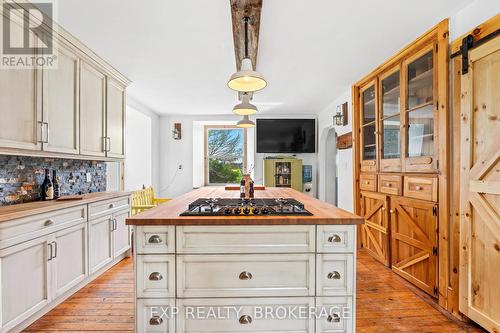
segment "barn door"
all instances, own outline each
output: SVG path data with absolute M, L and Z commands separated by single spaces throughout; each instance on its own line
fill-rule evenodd
M 389 233 L 388 210 L 388 205 L 387 196 L 381 194 L 368 192 L 362 192 L 362 215 L 364 216 L 365 222 L 362 228 L 362 235 L 363 247 L 377 260 L 388 266 L 390 265 L 389 248 Z
M 462 118 L 461 129 L 461 199 L 460 246 L 461 250 L 460 263 L 460 311 L 491 332 L 500 332 L 500 184 L 500 38 L 496 37 L 469 52 L 469 72 L 461 77 L 461 113 Z
M 435 203 L 419 200 L 396 197 L 391 198 L 391 235 L 392 249 L 391 247 L 392 267 L 393 271 L 428 293 L 433 296 L 437 297 L 437 278 L 438 272 L 437 263 L 437 207 Z

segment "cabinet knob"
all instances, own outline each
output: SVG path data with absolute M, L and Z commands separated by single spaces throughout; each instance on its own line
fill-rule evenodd
M 50 226 L 54 224 L 55 222 L 51 219 L 49 219 L 45 221 L 44 226 Z
M 416 187 L 415 185 L 415 190 L 419 191 L 422 190 L 422 186 L 417 185 Z
M 151 325 L 161 325 L 163 323 L 163 319 L 158 316 L 154 316 L 150 318 L 149 323 Z
M 110 210 L 111 209 L 115 207 L 113 203 L 112 203 L 110 204 L 109 205 Z
M 391 214 L 394 213 L 394 212 L 391 208 L 389 211 Z
M 328 240 L 328 242 L 333 243 L 333 242 L 336 243 L 341 242 L 341 237 L 339 235 L 335 234 L 334 235 L 329 237 Z
M 154 235 L 152 236 L 148 239 L 148 243 L 154 244 L 158 244 L 162 242 L 162 240 L 160 236 L 158 235 Z
M 371 183 L 367 180 L 366 182 L 365 180 L 365 184 L 367 184 L 367 185 Z
M 393 185 L 390 183 L 386 183 L 385 185 L 386 187 L 390 187 Z
M 239 279 L 242 280 L 249 280 L 253 278 L 253 275 L 249 272 L 241 272 L 239 276 Z
M 341 277 L 340 273 L 336 271 L 335 271 L 328 273 L 327 278 L 330 279 L 340 279 Z
M 154 281 L 159 281 L 163 279 L 163 276 L 158 272 L 154 272 L 149 275 L 149 280 Z
M 327 317 L 327 321 L 331 323 L 333 322 L 336 323 L 340 322 L 340 316 L 337 314 L 332 314 Z
M 252 321 L 252 317 L 247 315 L 244 315 L 239 318 L 239 323 L 242 324 L 250 324 Z
M 384 207 L 382 207 L 381 210 L 384 211 L 387 209 Z

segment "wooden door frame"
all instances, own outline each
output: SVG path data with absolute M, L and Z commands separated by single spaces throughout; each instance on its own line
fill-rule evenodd
M 243 129 L 243 164 L 244 168 L 247 168 L 248 154 L 248 149 L 247 145 L 248 141 L 248 132 L 246 128 L 241 128 L 234 125 L 205 125 L 204 128 L 204 186 L 208 186 L 227 185 L 225 184 L 210 184 L 209 181 L 208 155 L 208 131 L 211 129 Z

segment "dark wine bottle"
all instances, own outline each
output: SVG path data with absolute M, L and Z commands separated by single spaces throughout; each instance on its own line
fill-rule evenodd
M 45 178 L 42 184 L 41 191 L 41 196 L 42 200 L 51 200 L 54 198 L 53 185 L 52 181 L 50 180 L 49 173 L 49 169 L 45 169 Z
M 243 199 L 245 198 L 245 180 L 243 177 L 240 183 L 240 198 Z
M 60 186 L 57 179 L 56 170 L 53 170 L 52 183 L 53 181 L 53 198 L 56 199 L 60 197 Z

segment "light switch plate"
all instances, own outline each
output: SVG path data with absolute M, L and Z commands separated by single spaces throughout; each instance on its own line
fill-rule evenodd
M 91 182 L 92 180 L 92 174 L 89 172 L 87 172 L 86 175 L 86 182 Z

